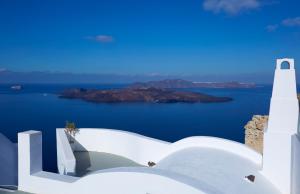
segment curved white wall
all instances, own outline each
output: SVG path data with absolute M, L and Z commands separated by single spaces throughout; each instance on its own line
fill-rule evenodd
M 123 156 L 136 162 L 140 164 L 146 165 L 150 160 L 155 162 L 161 159 L 164 155 L 165 150 L 169 147 L 170 143 L 162 141 L 139 135 L 134 133 L 123 131 L 104 129 L 85 129 L 87 128 L 79 130 L 75 137 L 76 142 L 74 148 L 75 151 L 81 151 L 85 150 L 90 151 L 105 152 Z
M 258 165 L 262 165 L 262 155 L 252 149 L 241 143 L 229 140 L 215 137 L 200 136 L 196 136 L 194 137 L 189 137 L 178 141 L 170 145 L 170 146 L 165 155 L 168 155 L 177 151 L 180 150 L 192 147 L 202 147 L 216 149 L 221 150 L 235 154 L 245 158 Z
M 124 168 L 122 169 L 116 169 L 113 171 L 102 172 L 100 171 L 84 178 L 78 181 L 78 183 L 83 184 L 89 185 L 91 184 L 95 186 L 100 182 L 104 184 L 103 185 L 104 193 L 120 194 L 145 193 L 153 194 L 158 193 L 180 194 L 184 194 L 221 193 L 212 189 L 211 186 L 202 184 L 191 179 L 187 179 L 176 174 L 174 174 L 164 171 L 151 168 Z M 78 187 L 78 189 L 82 189 L 82 187 Z
M 101 129 L 81 128 L 75 137 L 76 142 L 74 148 L 75 151 L 94 151 L 111 153 L 125 157 L 143 165 L 147 165 L 149 161 L 158 162 L 169 155 L 175 152 L 186 148 L 195 147 L 203 147 L 224 150 L 248 159 L 259 166 L 262 161 L 262 156 L 258 153 L 243 144 L 236 142 L 224 139 L 213 137 L 207 137 L 203 136 L 197 137 L 189 137 L 173 143 L 166 142 L 129 132 L 107 129 Z M 62 131 L 65 129 L 57 129 Z
M 151 168 L 125 168 L 111 169 L 103 171 L 98 171 L 81 178 L 46 172 L 42 171 L 41 160 L 42 153 L 41 144 L 42 139 L 41 132 L 33 131 L 18 133 L 19 145 L 19 153 L 20 157 L 19 164 L 20 169 L 19 174 L 19 189 L 23 191 L 33 193 L 54 194 L 80 194 L 87 193 L 91 194 L 106 193 L 113 194 L 152 193 L 165 193 L 180 194 L 184 193 L 193 194 L 209 194 L 218 193 L 209 186 L 201 183 L 196 183 L 194 179 L 179 175 L 163 170 Z
M 215 191 L 213 187 L 204 184 L 186 176 L 176 174 L 165 170 L 152 168 L 126 168 L 110 169 L 103 171 L 98 171 L 81 178 L 45 172 L 42 169 L 41 161 L 42 151 L 41 147 L 42 137 L 40 132 L 30 131 L 19 134 L 19 189 L 30 193 L 59 194 L 77 194 L 88 193 L 95 194 L 100 192 L 113 194 L 152 193 L 168 193 L 177 194 L 187 193 L 191 194 L 214 193 L 222 193 L 222 191 Z M 171 154 L 177 151 L 191 147 L 206 147 L 225 150 L 247 158 L 256 163 L 260 163 L 262 157 L 258 153 L 248 148 L 244 145 L 234 142 L 218 138 L 206 137 L 193 137 L 184 139 L 174 143 L 169 143 L 128 132 L 104 129 L 80 129 L 75 138 L 75 142 L 74 150 L 82 151 L 86 150 L 91 151 L 106 152 L 123 156 L 142 164 L 147 165 L 148 161 L 152 161 L 157 162 Z M 57 129 L 58 160 L 58 164 L 63 166 L 63 174 L 68 170 L 72 171 L 74 167 L 73 153 L 64 129 Z
M 61 194 L 104 193 L 116 194 L 149 193 L 165 193 L 180 194 L 184 193 L 193 194 L 206 194 L 221 193 L 223 191 L 216 191 L 212 185 L 206 185 L 192 178 L 161 169 L 151 168 L 135 168 L 133 167 L 109 169 L 95 172 L 87 175 L 81 178 L 46 172 L 42 171 L 41 160 L 42 151 L 41 146 L 41 141 L 42 137 L 40 132 L 30 131 L 29 132 L 19 133 L 19 155 L 21 155 L 19 162 L 19 189 L 30 193 Z M 128 132 L 105 129 L 80 129 L 75 138 L 75 146 L 72 146 L 74 150 L 81 151 L 91 151 L 106 152 L 123 156 L 142 164 L 147 165 L 148 161 L 152 161 L 157 162 L 171 154 L 177 151 L 191 147 L 202 147 L 220 149 L 245 157 L 256 163 L 260 163 L 261 159 L 261 155 L 242 144 L 218 138 L 206 137 L 192 137 L 184 139 L 174 143 L 169 143 Z M 66 134 L 63 129 L 57 129 L 58 160 L 58 164 L 64 167 L 60 173 L 68 175 L 68 170 L 73 171 L 76 161 L 72 160 L 74 156 Z
M 210 186 L 206 185 L 197 184 L 191 180 L 180 177 L 176 177 L 177 175 L 173 174 L 169 174 L 162 171 L 160 172 L 150 168 L 143 171 L 141 169 L 127 168 L 123 169 L 116 169 L 113 171 L 100 171 L 86 176 L 82 178 L 74 178 L 71 180 L 69 176 L 61 175 L 57 175 L 52 173 L 42 172 L 36 173 L 28 177 L 26 181 L 26 187 L 22 187 L 22 190 L 32 193 L 54 194 L 82 194 L 86 193 L 93 194 L 103 193 L 108 194 L 125 194 L 140 193 L 145 194 L 147 193 L 152 194 L 159 193 L 182 194 L 208 194 L 221 193 L 213 190 Z

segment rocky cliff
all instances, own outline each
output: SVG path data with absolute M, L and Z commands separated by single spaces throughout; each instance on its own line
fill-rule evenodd
M 79 99 L 91 102 L 100 103 L 119 103 L 123 102 L 125 103 L 132 102 L 167 103 L 175 103 L 179 102 L 184 103 L 195 103 L 199 102 L 203 103 L 220 102 L 227 102 L 233 100 L 232 98 L 228 97 L 221 97 L 213 96 L 201 93 L 190 92 L 186 91 L 178 91 L 166 89 L 154 88 L 124 88 L 126 89 L 102 90 L 80 89 L 73 89 L 65 90 L 60 96 L 61 98 L 74 99 Z

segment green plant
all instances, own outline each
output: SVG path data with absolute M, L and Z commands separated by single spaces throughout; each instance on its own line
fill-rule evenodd
M 73 122 L 66 121 L 65 129 L 68 134 L 70 135 L 69 140 L 71 143 L 71 139 L 73 136 L 73 139 L 78 131 L 78 129 L 76 127 L 75 123 Z

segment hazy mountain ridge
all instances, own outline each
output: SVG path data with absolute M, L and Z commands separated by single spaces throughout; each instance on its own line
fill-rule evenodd
M 167 79 L 165 80 L 157 81 L 141 82 L 135 83 L 129 86 L 131 88 L 167 88 L 165 89 L 172 88 L 178 88 L 176 89 L 185 88 L 253 88 L 257 86 L 253 83 L 249 83 L 231 82 L 195 82 L 179 79 Z
M 231 82 L 233 81 L 250 83 L 254 82 L 259 83 L 272 83 L 272 75 L 266 74 L 251 74 L 221 75 L 216 74 L 206 75 L 174 75 L 152 74 L 138 74 L 134 75 L 124 74 L 112 74 L 90 73 L 79 73 L 57 72 L 42 71 L 26 72 L 19 72 L 7 70 L 3 68 L 0 72 L 0 83 L 67 83 L 112 83 L 110 84 L 118 83 L 122 83 L 126 84 L 138 82 L 156 81 L 170 79 L 179 79 L 191 81 L 196 82 Z

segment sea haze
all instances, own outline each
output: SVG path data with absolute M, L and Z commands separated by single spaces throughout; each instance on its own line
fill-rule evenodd
M 190 91 L 207 93 L 212 95 L 232 97 L 234 101 L 223 103 L 210 103 L 206 104 L 200 103 L 191 104 L 187 103 L 162 104 L 148 103 L 132 103 L 98 104 L 86 102 L 79 100 L 71 100 L 58 98 L 58 93 L 68 88 L 89 88 L 108 89 L 125 87 L 127 85 L 106 85 L 84 84 L 60 85 L 46 84 L 25 84 L 23 90 L 19 91 L 14 91 L 10 89 L 11 85 L 7 84 L 0 84 L 0 132 L 15 142 L 17 141 L 17 133 L 21 131 L 30 130 L 41 130 L 43 133 L 43 147 L 44 169 L 50 171 L 56 172 L 56 151 L 55 128 L 64 127 L 66 121 L 74 121 L 78 127 L 107 128 L 125 130 L 160 139 L 167 141 L 173 142 L 186 137 L 193 136 L 214 136 L 229 139 L 244 143 L 244 126 L 251 118 L 253 114 L 267 114 L 271 95 L 271 85 L 266 85 L 255 88 L 241 89 L 186 89 Z

